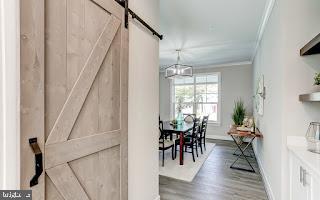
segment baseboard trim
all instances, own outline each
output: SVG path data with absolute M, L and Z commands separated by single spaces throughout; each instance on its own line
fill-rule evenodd
M 208 139 L 223 140 L 232 141 L 232 138 L 230 136 L 226 136 L 214 135 L 207 135 L 206 138 Z
M 254 144 L 253 149 L 260 171 L 260 173 L 262 177 L 264 184 L 265 189 L 269 200 L 275 200 L 275 198 L 272 190 L 271 187 L 270 183 L 266 175 L 266 173 L 263 166 L 261 161 L 259 157 L 257 156 L 256 149 L 255 145 Z
M 159 196 L 154 199 L 156 200 L 160 200 L 160 195 L 157 195 Z

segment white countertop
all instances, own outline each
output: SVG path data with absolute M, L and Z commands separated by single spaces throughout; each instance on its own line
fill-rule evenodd
M 287 146 L 289 150 L 290 151 L 294 154 L 311 170 L 320 177 L 320 154 L 313 153 L 308 151 L 307 149 L 307 145 L 305 137 L 288 136 L 287 141 Z

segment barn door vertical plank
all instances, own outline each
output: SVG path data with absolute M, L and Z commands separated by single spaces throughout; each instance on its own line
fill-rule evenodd
M 124 14 L 122 14 L 121 35 L 121 45 L 120 64 L 121 70 L 120 68 L 121 89 L 120 87 L 121 93 L 121 144 L 120 148 L 121 168 L 121 200 L 128 200 L 128 89 L 129 55 L 129 38 L 128 29 L 125 28 L 124 24 Z
M 20 1 L 20 21 L 21 25 L 20 30 L 20 64 L 20 77 L 21 81 L 20 86 L 21 94 L 20 109 L 20 121 L 21 135 L 20 139 L 21 147 L 21 163 L 20 167 L 21 185 L 21 189 L 30 189 L 30 180 L 35 174 L 35 156 L 29 144 L 29 138 L 36 137 L 43 154 L 44 154 L 44 105 L 44 8 L 44 1 L 34 0 L 30 0 L 26 1 Z M 31 188 L 33 192 L 34 200 L 40 199 L 44 199 L 44 190 L 45 188 L 44 173 L 38 178 L 38 184 Z
M 45 41 L 45 100 L 46 98 L 45 106 L 46 138 L 47 138 L 54 124 L 55 120 L 58 116 L 68 95 L 67 90 L 67 79 L 66 52 L 67 42 L 66 40 L 67 28 L 66 16 L 67 0 L 50 0 L 45 2 L 45 32 L 46 36 Z
M 85 61 L 86 57 L 85 55 L 89 53 L 83 53 L 89 51 L 91 47 L 86 46 L 85 35 L 85 0 L 67 0 L 67 13 L 66 17 L 67 25 L 66 24 L 67 46 L 66 58 L 67 64 L 67 90 L 69 94 L 75 83 L 81 71 Z

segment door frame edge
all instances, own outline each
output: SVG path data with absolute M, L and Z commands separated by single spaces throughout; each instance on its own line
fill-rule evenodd
M 8 1 L 4 0 L 0 0 L 0 69 L 1 73 L 0 84 L 0 114 L 1 112 L 0 121 L 0 140 L 2 148 L 0 158 L 1 162 L 0 169 L 0 175 L 1 179 L 0 186 L 1 189 L 20 189 L 20 0 L 12 0 Z

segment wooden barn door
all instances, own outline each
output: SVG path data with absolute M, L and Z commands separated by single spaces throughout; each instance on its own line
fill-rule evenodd
M 128 55 L 128 32 L 124 25 L 124 9 L 113 0 L 20 0 L 21 24 L 21 127 L 21 189 L 33 189 L 33 200 L 43 199 L 50 200 L 87 200 L 91 199 L 104 200 L 128 200 L 127 193 L 127 131 Z M 30 180 L 35 174 L 35 155 L 29 144 L 29 138 L 36 138 L 43 156 L 43 171 L 36 185 L 30 187 Z

